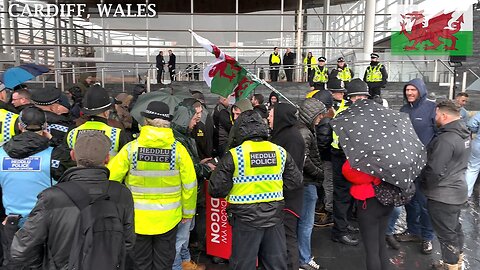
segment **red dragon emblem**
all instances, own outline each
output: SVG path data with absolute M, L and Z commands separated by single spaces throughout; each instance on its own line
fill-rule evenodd
M 218 72 L 219 77 L 228 79 L 231 82 L 236 78 L 238 73 L 241 69 L 241 67 L 232 64 L 224 61 L 223 61 L 213 67 L 212 68 L 209 72 L 209 76 L 212 78 L 216 76 Z M 230 74 L 227 74 L 227 68 L 229 72 L 230 70 Z
M 425 20 L 425 16 L 423 15 L 423 11 L 417 11 L 401 15 L 403 19 L 400 23 L 401 28 L 401 33 L 405 35 L 412 44 L 411 46 L 408 45 L 403 48 L 407 51 L 418 50 L 417 45 L 428 41 L 432 43 L 432 45 L 424 44 L 424 50 L 436 50 L 440 45 L 444 44 L 444 50 L 457 50 L 456 45 L 458 38 L 453 35 L 461 30 L 461 24 L 464 23 L 463 13 L 456 21 L 449 23 L 453 16 L 452 17 L 453 12 L 448 13 L 433 17 L 434 18 L 428 20 L 428 25 Z M 410 33 L 405 29 L 408 21 L 413 24 Z M 446 43 L 439 40 L 441 38 L 447 40 L 451 40 L 451 44 L 449 47 Z

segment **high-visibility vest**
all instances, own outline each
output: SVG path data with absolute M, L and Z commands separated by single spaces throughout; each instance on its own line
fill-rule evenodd
M 279 201 L 283 200 L 283 181 L 282 177 L 286 160 L 286 150 L 279 146 L 267 141 L 256 142 L 252 141 L 245 141 L 242 145 L 230 150 L 234 162 L 235 170 L 233 176 L 233 186 L 226 199 L 230 204 L 251 204 L 265 202 Z
M 316 64 L 317 66 L 317 60 L 316 58 L 312 56 L 311 59 L 310 65 L 309 63 L 308 65 L 308 57 L 305 57 L 303 62 L 304 64 L 304 71 L 307 72 L 309 68 L 313 68 Z
M 280 64 L 281 62 L 280 56 L 273 53 L 271 55 L 271 63 L 274 64 Z
M 326 83 L 328 80 L 328 68 L 324 67 L 323 70 L 320 70 L 320 68 L 318 65 L 314 67 L 315 75 L 314 73 L 313 82 L 316 83 Z
M 366 83 L 367 82 L 381 82 L 383 77 L 381 71 L 379 70 L 383 67 L 381 66 L 383 65 L 379 64 L 378 65 L 374 67 L 370 66 L 367 69 Z
M 351 72 L 350 68 L 346 67 L 345 68 L 338 72 L 337 78 L 345 82 L 350 82 L 352 78 L 351 73 Z
M 4 109 L 0 109 L 0 144 L 1 144 L 8 141 L 9 139 L 15 135 L 15 123 L 19 115 L 15 114 Z
M 334 114 L 334 118 L 340 113 L 348 108 L 348 105 L 346 104 L 346 100 L 342 100 L 342 101 L 339 107 L 335 112 Z M 336 134 L 334 130 L 332 134 L 333 140 L 331 146 L 336 149 L 340 149 L 339 144 L 339 138 L 337 134 Z
M 58 160 L 52 160 L 51 157 L 53 146 L 46 149 L 31 156 L 21 159 L 10 158 L 3 148 L 0 148 L 0 161 L 1 171 L 0 184 L 3 194 L 3 203 L 6 215 L 13 214 L 19 214 L 22 216 L 21 225 L 24 222 L 37 202 L 37 197 L 40 192 L 56 183 L 51 178 L 51 167 L 58 167 L 60 163 Z
M 126 174 L 125 183 L 132 193 L 134 202 L 135 220 L 135 233 L 145 235 L 154 235 L 166 233 L 172 229 L 184 218 L 192 218 L 195 214 L 197 187 L 195 170 L 191 159 L 185 147 L 179 142 L 174 139 L 172 130 L 168 128 L 158 128 L 150 126 L 144 126 L 141 130 L 140 137 L 124 146 L 107 166 L 111 172 L 110 179 L 121 182 Z
M 90 130 L 95 130 L 103 133 L 110 139 L 111 143 L 110 152 L 110 156 L 112 157 L 116 155 L 120 149 L 119 150 L 120 140 L 120 135 L 121 129 L 112 127 L 102 122 L 96 121 L 88 121 L 78 127 L 73 129 L 68 133 L 67 138 L 67 143 L 70 149 L 73 149 L 77 138 L 79 133 L 83 131 Z

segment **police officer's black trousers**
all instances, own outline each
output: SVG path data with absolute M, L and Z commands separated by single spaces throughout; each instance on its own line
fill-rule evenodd
M 163 234 L 157 235 L 143 235 L 137 234 L 134 249 L 134 258 L 135 270 L 171 270 L 172 268 L 176 253 L 175 247 L 177 230 L 178 226 L 175 226 L 173 229 Z
M 278 81 L 278 78 L 280 65 L 271 65 L 270 68 L 270 77 L 271 81 L 275 82 Z
M 230 270 L 252 270 L 256 269 L 257 255 L 259 264 L 264 270 L 287 270 L 287 262 L 286 245 L 284 225 L 280 223 L 274 226 L 266 228 L 258 228 L 252 227 L 236 218 L 231 221 L 233 237 L 232 238 L 232 254 L 229 263 Z
M 370 88 L 369 86 L 369 93 L 370 95 L 369 99 L 373 99 L 376 96 L 381 96 L 381 89 L 383 88 L 379 87 L 372 87 Z
M 348 216 L 349 210 L 352 206 L 353 202 L 353 198 L 350 194 L 351 183 L 346 180 L 342 173 L 342 167 L 346 159 L 344 155 L 338 153 L 334 155 L 332 152 L 333 186 L 333 215 L 334 225 L 332 229 L 332 235 L 335 237 L 340 237 L 348 234 Z

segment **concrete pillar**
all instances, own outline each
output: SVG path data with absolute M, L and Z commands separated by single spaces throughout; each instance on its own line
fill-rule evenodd
M 376 5 L 376 0 L 365 0 L 365 9 L 364 32 L 364 49 L 363 54 L 360 60 L 367 60 L 369 59 L 368 55 L 373 52 L 374 44 L 375 17 Z
M 5 44 L 10 44 L 12 43 L 11 36 L 11 32 L 9 29 L 11 27 L 10 22 L 10 17 L 8 12 L 9 2 L 11 1 L 7 0 L 3 0 L 4 13 L 3 18 L 3 27 L 8 28 L 5 30 L 4 31 L 4 36 L 3 38 L 5 42 Z M 10 55 L 12 54 L 12 50 L 11 46 L 5 46 L 4 49 L 4 53 L 5 51 L 6 55 Z
M 324 0 L 323 13 L 324 13 L 323 20 L 323 29 L 324 31 L 329 30 L 330 20 L 329 21 L 330 16 L 327 15 L 330 13 L 330 0 Z M 326 47 L 328 47 L 328 39 L 329 33 L 327 32 L 323 32 L 322 35 L 322 44 L 324 48 L 322 50 L 322 56 L 327 57 L 327 51 Z

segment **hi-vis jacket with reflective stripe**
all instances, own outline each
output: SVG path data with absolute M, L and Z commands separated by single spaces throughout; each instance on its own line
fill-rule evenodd
M 340 113 L 345 110 L 348 109 L 348 104 L 347 106 L 346 100 L 342 100 L 342 101 L 338 109 L 335 111 L 334 118 Z M 336 149 L 340 149 L 339 144 L 339 138 L 337 134 L 333 131 L 332 136 L 333 138 L 333 142 L 331 144 L 332 147 Z
M 366 82 L 380 82 L 383 80 L 383 76 L 381 70 L 381 68 L 384 66 L 381 64 L 376 65 L 378 66 L 371 67 L 373 66 L 368 66 L 366 72 Z
M 317 65 L 317 66 L 313 67 L 315 72 L 313 76 L 313 82 L 320 83 L 326 83 L 328 80 L 328 69 L 327 67 L 323 67 L 321 70 L 321 67 Z
M 283 181 L 282 176 L 285 166 L 287 152 L 283 148 L 270 142 L 266 141 L 257 142 L 251 141 L 245 141 L 242 145 L 230 150 L 234 162 L 235 168 L 233 176 L 233 187 L 226 199 L 230 204 L 250 204 L 264 202 L 280 201 L 283 200 Z
M 115 157 L 111 160 L 107 166 L 110 170 L 110 180 L 122 182 L 125 176 L 125 183 L 132 193 L 135 207 L 135 230 L 136 234 L 151 235 L 162 234 L 171 230 L 184 218 L 193 218 L 195 212 L 197 189 L 196 176 L 193 163 L 185 147 L 174 138 L 171 128 L 159 128 L 145 125 L 141 130 L 139 138 L 125 145 Z
M 0 145 L 8 140 L 15 135 L 15 124 L 18 117 L 18 115 L 8 111 L 4 109 L 0 109 Z
M 116 155 L 120 149 L 119 150 L 120 141 L 120 137 L 121 129 L 112 127 L 104 123 L 96 121 L 88 121 L 83 124 L 73 129 L 68 133 L 67 138 L 67 143 L 70 149 L 73 149 L 74 145 L 75 145 L 78 134 L 81 130 L 95 130 L 102 131 L 110 139 L 111 143 L 110 152 L 110 156 L 112 157 Z

